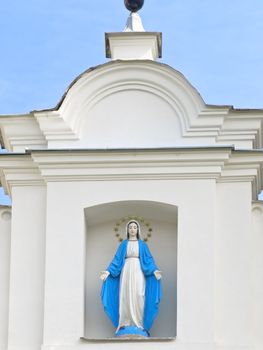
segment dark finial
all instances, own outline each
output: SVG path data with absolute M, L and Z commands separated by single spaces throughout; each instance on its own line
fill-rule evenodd
M 144 0 L 124 0 L 124 3 L 127 9 L 132 12 L 137 12 L 142 8 L 144 4 Z

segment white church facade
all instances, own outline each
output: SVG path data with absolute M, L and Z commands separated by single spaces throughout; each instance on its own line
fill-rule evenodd
M 231 107 L 207 105 L 196 90 L 181 73 L 157 60 L 161 54 L 162 34 L 136 30 L 138 15 L 130 18 L 130 31 L 106 34 L 106 49 L 111 61 L 86 71 L 73 82 L 55 109 L 31 112 L 25 115 L 0 116 L 1 144 L 10 152 L 0 155 L 1 184 L 12 199 L 12 207 L 0 206 L 0 350 L 70 350 L 117 349 L 226 350 L 263 350 L 263 202 L 256 200 L 263 187 L 263 110 L 237 110 Z M 120 237 L 117 228 L 130 216 L 140 220 L 151 250 L 162 272 L 163 296 L 158 317 L 155 322 L 149 339 L 127 341 L 114 338 L 114 329 L 104 314 L 100 299 L 100 273 L 106 266 L 118 246 Z

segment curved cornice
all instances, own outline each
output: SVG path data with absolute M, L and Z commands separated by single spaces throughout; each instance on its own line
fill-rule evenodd
M 181 72 L 166 64 L 149 60 L 140 60 L 138 63 L 138 60 L 116 60 L 108 62 L 89 68 L 80 74 L 72 81 L 59 101 L 55 107 L 41 110 L 33 110 L 32 113 L 39 112 L 58 111 L 64 102 L 66 100 L 67 96 L 74 87 L 80 80 L 85 79 L 86 76 L 93 73 L 93 72 L 103 70 L 103 72 L 109 68 L 122 65 L 129 65 L 129 66 L 137 64 L 146 66 L 146 65 L 154 67 L 158 69 L 162 69 L 168 71 L 172 74 L 177 76 L 180 80 L 185 82 L 185 85 L 189 87 L 193 92 L 196 97 L 199 98 L 202 104 L 205 104 L 200 94 L 196 88 L 191 84 Z M 215 106 L 218 108 L 223 107 L 221 108 L 231 107 L 229 106 Z M 208 105 L 212 107 L 214 106 Z
M 92 147 L 92 144 L 83 144 L 81 132 L 86 119 L 93 116 L 92 108 L 100 103 L 104 98 L 128 90 L 150 93 L 160 107 L 157 99 L 162 100 L 164 106 L 168 105 L 179 122 L 178 129 L 181 134 L 174 144 L 183 146 L 200 145 L 234 145 L 240 148 L 262 148 L 263 142 L 262 130 L 263 120 L 263 110 L 235 109 L 231 106 L 206 105 L 199 93 L 180 72 L 165 64 L 147 60 L 116 60 L 88 69 L 76 78 L 70 85 L 56 107 L 49 109 L 34 111 L 27 115 L 0 116 L 0 130 L 5 148 L 15 151 L 22 151 L 27 148 L 32 149 Z M 156 115 L 162 114 L 161 106 Z M 132 108 L 132 104 L 126 107 Z M 169 129 L 169 125 L 165 125 Z
M 1 154 L 0 159 L 0 177 L 6 192 L 10 194 L 13 186 L 44 186 L 48 182 L 116 181 L 167 180 L 194 180 L 198 179 L 215 181 L 219 183 L 248 182 L 252 184 L 252 194 L 254 201 L 263 188 L 263 170 L 263 150 L 236 150 L 232 147 L 216 147 L 204 147 L 156 149 L 96 150 L 86 149 L 76 150 L 36 150 L 29 151 L 25 154 Z
M 192 124 L 192 119 L 197 117 L 200 112 L 205 108 L 205 104 L 202 98 L 198 92 L 187 80 L 181 73 L 167 65 L 147 60 L 139 60 L 130 61 L 117 60 L 89 69 L 76 78 L 69 87 L 56 107 L 52 109 L 32 112 L 37 118 L 41 128 L 49 140 L 54 137 L 54 127 L 53 129 L 53 135 L 49 135 L 50 123 L 47 127 L 47 118 L 53 117 L 58 130 L 62 128 L 71 140 L 78 139 L 83 121 L 91 109 L 103 99 L 112 94 L 127 90 L 134 90 L 147 92 L 160 98 L 169 104 L 179 118 L 181 126 L 182 133 L 186 132 Z M 61 122 L 62 119 L 65 123 L 64 128 Z

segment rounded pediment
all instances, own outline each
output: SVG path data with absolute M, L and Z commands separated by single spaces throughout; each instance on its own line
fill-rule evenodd
M 201 97 L 196 90 L 185 78 L 182 74 L 167 65 L 150 61 L 136 61 L 114 61 L 89 69 L 78 77 L 70 86 L 54 112 L 63 120 L 69 129 L 64 128 L 69 135 L 69 130 L 74 134 L 74 143 L 73 147 L 103 148 L 156 147 L 172 147 L 180 144 L 183 136 L 205 105 Z M 61 146 L 56 142 L 50 137 L 50 146 L 56 147 Z M 44 122 L 40 115 L 39 122 Z
M 68 90 L 60 104 L 59 109 L 61 116 L 78 136 L 81 141 L 80 146 L 97 147 L 156 147 L 175 146 L 183 133 L 191 123 L 191 119 L 195 119 L 203 108 L 204 102 L 198 93 L 189 83 L 182 74 L 166 65 L 149 61 L 114 61 L 88 70 L 75 80 Z

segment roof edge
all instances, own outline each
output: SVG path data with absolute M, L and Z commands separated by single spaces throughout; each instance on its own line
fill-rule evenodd
M 162 62 L 158 62 L 149 60 L 115 60 L 103 63 L 96 66 L 93 66 L 84 71 L 75 78 L 69 85 L 57 104 L 53 107 L 39 110 L 34 110 L 30 111 L 28 115 L 35 113 L 47 112 L 58 111 L 65 99 L 67 95 L 70 90 L 83 76 L 92 72 L 99 69 L 103 68 L 107 66 L 116 65 L 122 63 L 149 63 L 155 65 L 157 65 L 171 69 L 179 74 L 184 79 L 188 82 L 200 97 L 204 103 L 207 108 L 216 109 L 229 109 L 230 112 L 237 113 L 263 113 L 263 107 L 254 109 L 255 108 L 236 108 L 232 105 L 225 105 L 209 104 L 204 101 L 202 96 L 196 87 L 192 85 L 190 81 L 185 77 L 185 75 L 178 70 L 167 64 Z M 27 116 L 24 113 L 23 116 Z

